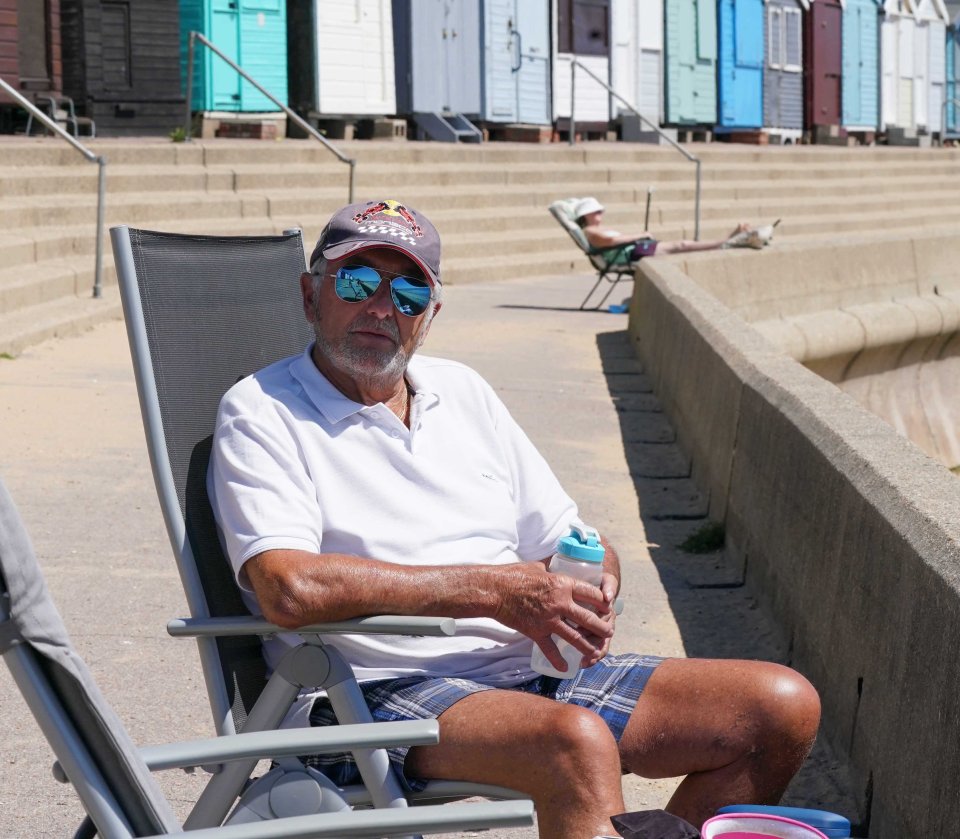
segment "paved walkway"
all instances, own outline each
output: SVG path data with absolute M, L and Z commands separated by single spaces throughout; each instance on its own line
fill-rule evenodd
M 672 655 L 744 656 L 785 660 L 778 634 L 749 594 L 727 570 L 720 553 L 695 559 L 672 547 L 701 525 L 707 504 L 686 476 L 689 468 L 627 342 L 625 315 L 576 311 L 587 278 L 565 277 L 480 283 L 451 288 L 425 347 L 426 353 L 462 359 L 488 378 L 580 504 L 584 515 L 617 545 L 623 561 L 626 611 L 618 623 L 617 648 Z M 76 338 L 50 341 L 0 365 L 0 470 L 28 525 L 51 588 L 76 645 L 136 741 L 145 744 L 210 735 L 213 730 L 193 644 L 166 637 L 165 620 L 184 613 L 184 602 L 154 494 L 123 325 L 114 321 Z M 82 815 L 70 789 L 51 780 L 49 752 L 4 668 L 0 672 L 0 837 L 69 836 Z M 788 794 L 789 801 L 852 813 L 841 769 L 820 749 Z M 676 782 L 624 781 L 629 809 L 663 806 Z M 161 776 L 162 786 L 185 813 L 204 779 L 171 772 Z M 485 833 L 490 839 L 534 837 L 533 829 Z

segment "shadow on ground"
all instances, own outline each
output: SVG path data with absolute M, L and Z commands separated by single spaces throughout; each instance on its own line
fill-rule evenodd
M 773 618 L 744 583 L 742 570 L 729 561 L 722 548 L 697 555 L 678 548 L 683 542 L 708 526 L 708 499 L 690 478 L 690 460 L 676 444 L 676 435 L 637 359 L 627 331 L 601 333 L 596 337 L 606 383 L 618 415 L 626 459 L 635 488 L 652 559 L 668 597 L 688 657 L 760 659 L 791 665 L 790 651 Z M 855 825 L 854 836 L 868 835 L 852 796 L 845 768 L 821 740 L 783 798 L 785 804 L 829 810 L 843 814 Z

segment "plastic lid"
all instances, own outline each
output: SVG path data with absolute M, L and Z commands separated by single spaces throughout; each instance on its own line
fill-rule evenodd
M 598 532 L 592 527 L 573 525 L 570 534 L 560 539 L 557 545 L 557 552 L 567 557 L 590 562 L 599 563 L 603 561 L 605 550 L 600 541 Z
M 850 836 L 851 825 L 849 820 L 841 815 L 832 812 L 814 809 L 769 805 L 729 805 L 718 809 L 717 814 L 736 814 L 751 813 L 775 815 L 786 817 L 809 825 L 815 828 L 831 839 L 845 839 Z

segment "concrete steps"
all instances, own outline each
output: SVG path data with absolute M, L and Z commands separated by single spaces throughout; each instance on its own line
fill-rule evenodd
M 609 225 L 627 232 L 641 229 L 648 187 L 654 187 L 650 226 L 660 239 L 692 238 L 694 225 L 695 167 L 672 149 L 634 144 L 594 143 L 575 146 L 492 143 L 470 147 L 441 144 L 356 142 L 339 144 L 346 154 L 356 157 L 355 192 L 357 200 L 395 197 L 428 212 L 444 236 L 444 281 L 454 283 L 529 275 L 593 273 L 589 264 L 545 209 L 550 202 L 564 196 L 594 194 L 607 206 Z M 701 239 L 724 237 L 738 220 L 768 222 L 782 218 L 776 241 L 817 242 L 844 234 L 884 237 L 950 223 L 960 197 L 960 149 L 798 147 L 762 149 L 717 143 L 687 147 L 702 160 Z M 347 195 L 348 169 L 315 141 L 266 142 L 223 140 L 176 144 L 157 139 L 93 141 L 91 148 L 108 159 L 106 223 L 194 233 L 271 233 L 299 225 L 309 243 Z M 0 138 L 0 352 L 15 352 L 33 341 L 74 328 L 67 322 L 87 323 L 99 315 L 116 316 L 119 310 L 104 301 L 91 301 L 98 170 L 66 145 L 51 139 Z M 105 285 L 113 291 L 112 255 L 104 241 Z

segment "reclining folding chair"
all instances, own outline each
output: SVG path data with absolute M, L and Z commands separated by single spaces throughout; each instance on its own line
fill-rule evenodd
M 433 833 L 492 824 L 530 824 L 533 805 L 523 801 L 367 811 L 351 811 L 331 783 L 319 790 L 327 812 L 274 820 L 267 825 L 253 823 L 249 813 L 239 810 L 235 824 L 184 833 L 166 798 L 149 774 L 152 770 L 249 759 L 286 758 L 307 750 L 325 752 L 367 746 L 432 744 L 438 740 L 438 723 L 433 720 L 249 733 L 137 750 L 122 724 L 99 691 L 84 662 L 73 649 L 38 566 L 28 536 L 4 484 L 0 480 L 0 650 L 17 685 L 57 758 L 55 774 L 72 784 L 88 816 L 76 837 L 98 835 L 107 839 L 156 836 L 189 836 L 195 839 L 261 839 L 287 837 L 371 837 L 416 831 Z
M 267 682 L 259 638 L 286 630 L 249 616 L 221 547 L 206 490 L 206 475 L 216 414 L 221 395 L 238 380 L 279 359 L 302 352 L 313 336 L 302 310 L 299 279 L 305 267 L 300 231 L 269 237 L 209 237 L 151 232 L 120 227 L 110 230 L 150 457 L 163 513 L 192 617 L 169 622 L 171 635 L 197 638 L 205 679 L 218 733 L 276 729 L 302 687 L 324 687 L 340 724 L 370 722 L 371 718 L 351 670 L 328 637 L 337 633 L 451 635 L 457 628 L 453 619 L 382 616 L 300 629 L 304 643 L 290 651 Z M 364 788 L 340 790 L 351 804 L 372 802 L 375 807 L 405 807 L 408 802 L 383 750 L 353 750 Z M 186 825 L 189 829 L 219 824 L 240 794 L 255 763 L 227 765 L 212 778 Z M 525 797 L 513 790 L 445 781 L 430 783 L 415 801 L 449 800 L 476 795 L 504 799 Z M 298 761 L 280 761 L 272 773 L 303 773 L 305 767 Z
M 577 198 L 556 200 L 548 206 L 549 211 L 589 259 L 590 263 L 598 272 L 598 278 L 579 306 L 579 310 L 584 310 L 588 301 L 602 282 L 606 280 L 611 284 L 597 305 L 590 307 L 594 310 L 599 309 L 607 299 L 620 279 L 626 276 L 633 277 L 636 265 L 628 260 L 627 254 L 634 247 L 632 243 L 619 248 L 611 259 L 603 255 L 611 249 L 598 250 L 592 247 L 587 240 L 575 217 L 574 208 L 581 199 Z

